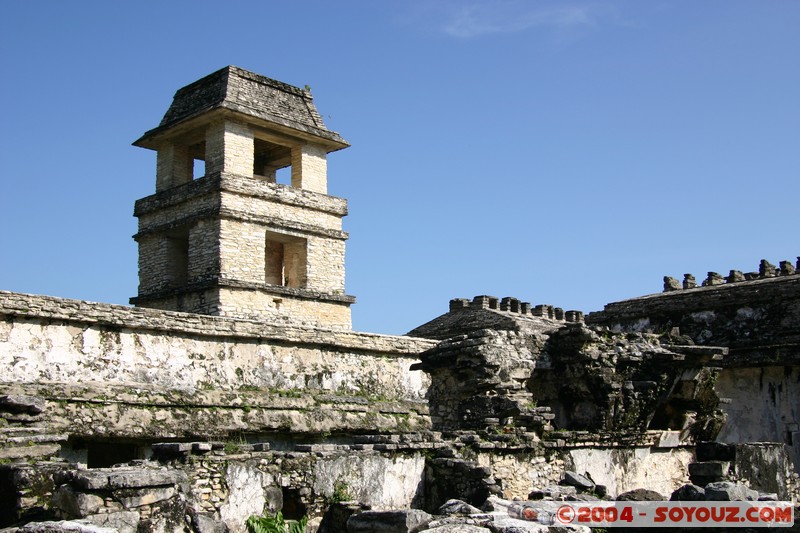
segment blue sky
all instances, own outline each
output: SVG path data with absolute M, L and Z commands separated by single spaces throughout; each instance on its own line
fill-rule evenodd
M 138 289 L 133 201 L 155 191 L 155 154 L 129 144 L 160 121 L 175 90 L 230 63 L 298 86 L 309 85 L 329 128 L 341 133 L 353 146 L 329 157 L 329 192 L 350 200 L 347 291 L 359 298 L 353 309 L 355 330 L 401 334 L 446 311 L 449 298 L 489 294 L 590 312 L 609 302 L 661 291 L 662 276 L 757 269 L 761 257 L 775 262 L 799 256 L 797 204 L 800 181 L 800 4 L 799 0 L 723 1 L 342 1 L 272 2 L 144 1 L 33 1 L 0 3 L 1 100 L 0 289 L 125 304 Z

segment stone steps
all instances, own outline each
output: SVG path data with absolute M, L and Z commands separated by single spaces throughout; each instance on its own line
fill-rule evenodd
M 49 457 L 58 454 L 61 448 L 60 444 L 51 444 L 37 444 L 26 446 L 19 445 L 0 448 L 0 460 L 5 459 L 13 460 L 14 459 L 24 459 Z
M 47 431 L 47 428 L 41 427 L 27 427 L 14 426 L 10 427 L 0 427 L 0 440 L 5 436 L 11 436 L 26 435 L 41 434 Z
M 24 434 L 10 437 L 4 437 L 0 436 L 0 444 L 13 445 L 21 445 L 25 446 L 34 444 L 55 443 L 65 442 L 68 438 L 68 435 L 64 434 Z

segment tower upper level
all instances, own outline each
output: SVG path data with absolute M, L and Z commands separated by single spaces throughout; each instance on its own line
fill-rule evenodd
M 350 328 L 350 305 L 355 299 L 344 292 L 344 262 L 346 233 L 342 231 L 342 217 L 347 214 L 347 201 L 327 195 L 327 154 L 349 146 L 338 134 L 327 129 L 315 107 L 310 92 L 230 65 L 179 90 L 159 126 L 145 133 L 134 145 L 157 151 L 156 193 L 136 202 L 134 215 L 140 219 L 136 239 L 139 245 L 139 292 L 130 302 L 141 306 L 251 319 L 279 319 L 291 322 Z M 290 166 L 291 184 L 277 183 L 277 171 Z M 194 175 L 204 165 L 203 176 Z
M 291 181 L 293 187 L 327 194 L 326 154 L 350 146 L 338 133 L 328 130 L 315 106 L 310 92 L 233 66 L 227 66 L 177 91 L 169 108 L 158 127 L 147 132 L 133 145 L 158 151 L 157 192 L 191 181 L 195 160 L 205 161 L 205 175 L 220 172 L 259 176 L 274 183 L 277 169 L 292 166 Z

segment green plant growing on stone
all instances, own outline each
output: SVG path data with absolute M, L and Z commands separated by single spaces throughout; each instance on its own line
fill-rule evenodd
M 339 480 L 335 482 L 332 496 L 330 498 L 330 503 L 337 503 L 347 501 L 352 501 L 355 497 L 351 494 L 349 485 L 343 480 Z
M 239 434 L 237 438 L 232 439 L 228 440 L 224 443 L 223 449 L 226 454 L 235 454 L 240 452 L 242 448 L 242 445 L 246 444 L 247 442 L 243 434 Z
M 307 522 L 307 517 L 303 517 L 299 520 L 285 520 L 280 510 L 274 515 L 252 515 L 246 520 L 245 525 L 249 533 L 305 533 Z

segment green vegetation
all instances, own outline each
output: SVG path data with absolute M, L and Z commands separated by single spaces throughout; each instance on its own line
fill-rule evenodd
M 282 512 L 278 511 L 274 516 L 270 515 L 264 515 L 260 516 L 254 515 L 250 516 L 245 523 L 247 529 L 249 533 L 305 533 L 307 522 L 307 517 L 303 517 L 297 521 L 284 519 Z
M 240 452 L 243 444 L 247 444 L 246 439 L 243 434 L 239 434 L 239 435 L 228 440 L 224 444 L 223 450 L 227 454 L 235 454 Z
M 355 498 L 350 492 L 350 487 L 346 482 L 342 480 L 338 480 L 334 485 L 334 490 L 332 495 L 330 498 L 330 503 L 337 503 L 345 501 L 351 501 Z

